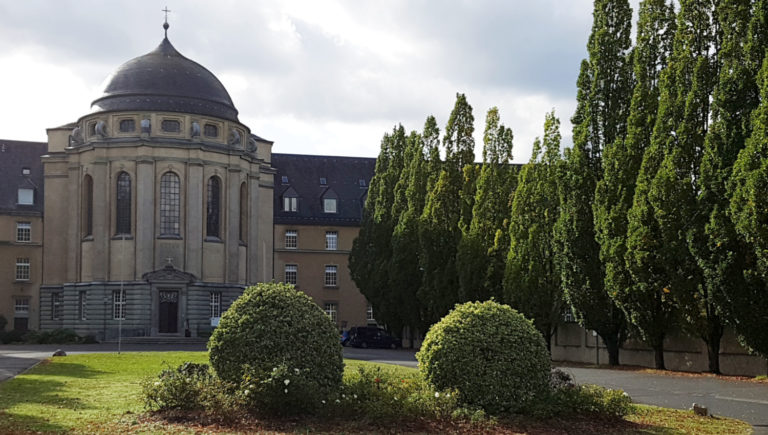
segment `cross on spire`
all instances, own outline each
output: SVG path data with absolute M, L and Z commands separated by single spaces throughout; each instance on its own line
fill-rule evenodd
M 165 14 L 165 21 L 163 25 L 164 31 L 165 29 L 165 36 L 167 39 L 167 31 L 169 27 L 168 20 L 168 13 L 172 11 L 168 9 L 166 5 L 165 8 L 162 10 Z

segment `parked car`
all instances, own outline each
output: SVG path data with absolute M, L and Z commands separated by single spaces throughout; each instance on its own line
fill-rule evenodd
M 341 333 L 340 338 L 342 346 L 347 346 L 349 341 L 350 336 L 350 332 L 347 330 L 342 330 Z
M 397 349 L 401 347 L 401 340 L 388 334 L 385 330 L 377 327 L 354 327 L 349 330 L 349 339 L 347 345 L 354 347 L 368 348 L 369 347 Z

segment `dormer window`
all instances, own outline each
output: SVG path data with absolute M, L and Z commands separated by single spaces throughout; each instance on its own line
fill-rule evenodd
M 135 130 L 135 120 L 133 119 L 124 119 L 120 121 L 119 128 L 120 132 L 127 133 L 134 132 Z
M 360 179 L 359 180 L 359 186 L 362 187 L 366 187 L 366 180 L 362 178 Z
M 30 175 L 31 173 L 31 172 L 30 168 L 26 167 L 22 168 L 22 175 Z
M 320 185 L 327 185 L 327 179 L 325 177 L 321 177 L 320 180 Z
M 289 181 L 288 176 L 283 175 L 281 178 L 281 182 L 284 186 L 285 185 L 289 184 Z
M 283 211 L 288 212 L 296 212 L 297 210 L 297 202 L 298 198 L 296 197 L 284 197 L 284 206 Z
M 16 202 L 20 205 L 34 205 L 34 189 L 26 188 L 18 188 L 18 202 Z
M 165 132 L 174 133 L 178 133 L 181 131 L 180 126 L 180 122 L 175 120 L 163 120 L 161 124 L 161 129 Z
M 337 200 L 334 198 L 325 198 L 323 201 L 323 209 L 324 213 L 336 213 L 337 211 Z

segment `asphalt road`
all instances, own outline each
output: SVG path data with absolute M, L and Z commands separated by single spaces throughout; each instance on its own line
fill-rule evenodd
M 607 388 L 622 389 L 628 393 L 634 402 L 678 409 L 690 409 L 694 402 L 706 406 L 712 414 L 741 419 L 753 425 L 756 433 L 768 433 L 768 385 L 741 381 L 728 380 L 706 377 L 689 377 L 640 373 L 632 371 L 568 367 L 563 370 L 570 372 L 578 384 L 597 384 Z M 98 344 L 94 345 L 0 345 L 0 382 L 20 373 L 52 354 L 57 349 L 62 349 L 69 354 L 105 352 L 117 352 L 117 344 Z M 415 352 L 407 350 L 357 349 L 348 347 L 343 349 L 345 358 L 416 367 Z M 152 351 L 205 351 L 205 344 L 183 345 L 131 344 L 122 346 L 123 352 Z

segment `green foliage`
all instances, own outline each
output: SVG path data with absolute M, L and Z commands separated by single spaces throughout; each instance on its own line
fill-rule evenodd
M 343 392 L 340 396 L 338 405 L 342 413 L 348 415 L 351 409 L 357 414 L 381 422 L 422 418 L 442 419 L 451 416 L 458 405 L 458 394 L 450 391 L 435 391 L 417 372 L 405 373 L 378 366 L 358 366 L 356 370 L 345 371 Z
M 439 322 L 431 327 L 417 356 L 420 370 L 427 381 L 439 390 L 457 390 L 462 403 L 479 407 L 492 414 L 518 411 L 537 396 L 544 393 L 548 387 L 550 368 L 550 360 L 543 338 L 531 322 L 508 306 L 493 301 L 465 303 L 457 306 Z
M 247 288 L 241 297 L 237 299 L 222 317 L 208 344 L 211 363 L 219 377 L 228 382 L 240 383 L 246 374 L 251 378 L 263 380 L 268 379 L 274 368 L 284 366 L 305 372 L 306 381 L 320 396 L 331 395 L 340 387 L 343 368 L 342 351 L 336 328 L 325 313 L 305 293 L 297 291 L 290 285 L 279 283 L 261 283 L 254 287 Z
M 542 417 L 586 415 L 598 415 L 604 417 L 615 417 L 620 418 L 632 413 L 633 407 L 630 396 L 621 390 L 608 389 L 594 385 L 579 385 L 555 389 L 531 406 L 530 414 Z
M 316 388 L 316 382 L 313 378 L 313 369 L 309 368 L 300 369 L 291 367 L 287 364 L 280 364 L 267 373 L 260 369 L 246 366 L 242 381 L 237 392 L 244 406 L 255 413 L 270 415 L 300 415 L 314 412 L 321 408 L 322 403 L 333 397 Z
M 554 241 L 554 228 L 560 212 L 559 207 L 558 182 L 561 177 L 562 165 L 560 154 L 560 144 L 559 121 L 552 111 L 546 115 L 544 141 L 536 139 L 530 162 L 522 168 L 512 204 L 509 229 L 510 247 L 507 257 L 504 281 L 504 301 L 531 319 L 548 344 L 560 317 L 562 305 L 562 292 L 560 276 L 556 269 Z
M 142 382 L 142 395 L 146 408 L 155 411 L 183 410 L 190 411 L 206 411 L 217 414 L 222 414 L 236 406 L 236 399 L 234 395 L 234 385 L 221 381 L 211 370 L 210 365 L 191 362 L 186 362 L 173 369 L 169 368 L 164 370 L 155 378 L 150 378 Z

